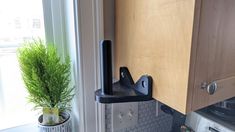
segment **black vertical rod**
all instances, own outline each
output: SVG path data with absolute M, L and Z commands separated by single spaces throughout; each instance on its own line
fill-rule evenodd
M 104 94 L 111 95 L 113 94 L 112 83 L 112 45 L 110 40 L 105 40 L 101 41 L 102 57 L 102 93 Z

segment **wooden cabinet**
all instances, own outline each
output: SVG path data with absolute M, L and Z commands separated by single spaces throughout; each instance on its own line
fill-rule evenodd
M 143 74 L 150 74 L 153 78 L 153 98 L 162 102 L 182 113 L 187 113 L 235 96 L 235 0 L 116 0 L 115 17 L 115 45 L 114 49 L 115 57 L 115 74 L 118 78 L 118 70 L 120 66 L 127 66 L 132 74 L 135 81 Z M 217 89 L 214 94 L 210 95 L 207 91 L 207 86 L 214 81 L 217 85 Z

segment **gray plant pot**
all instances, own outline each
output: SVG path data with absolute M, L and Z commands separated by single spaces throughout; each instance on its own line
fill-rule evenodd
M 42 124 L 43 120 L 43 115 L 41 115 L 38 119 L 38 124 L 39 132 L 72 132 L 72 124 L 70 114 L 66 112 L 64 112 L 60 114 L 61 117 L 62 115 L 65 120 L 63 122 L 53 125 L 44 125 Z

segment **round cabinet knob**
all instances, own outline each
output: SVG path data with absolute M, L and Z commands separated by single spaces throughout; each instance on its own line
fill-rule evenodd
M 214 82 L 210 83 L 207 87 L 207 92 L 211 95 L 215 93 L 217 89 L 217 87 L 218 87 L 216 82 Z

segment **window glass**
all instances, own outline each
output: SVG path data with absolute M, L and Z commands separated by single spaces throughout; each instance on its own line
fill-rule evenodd
M 41 0 L 0 0 L 0 118 L 0 130 L 3 129 L 16 126 L 25 124 L 37 121 L 38 113 L 32 110 L 33 106 L 27 102 L 27 92 L 24 86 L 21 76 L 19 66 L 16 55 L 17 48 L 21 46 L 22 42 L 35 38 L 39 38 L 45 39 L 44 30 L 43 9 Z

